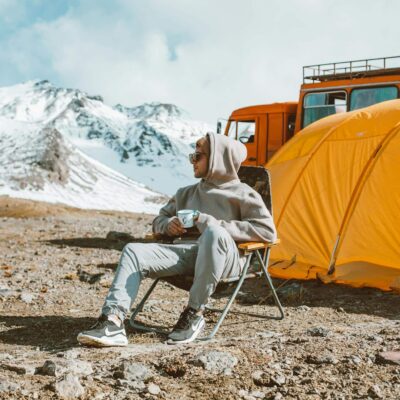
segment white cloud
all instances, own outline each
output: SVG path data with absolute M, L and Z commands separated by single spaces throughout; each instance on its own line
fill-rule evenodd
M 57 20 L 34 25 L 21 32 L 8 43 L 8 56 L 15 60 L 16 67 L 25 71 L 30 68 L 37 74 L 41 71 L 59 78 L 57 83 L 80 88 L 89 92 L 103 94 L 107 102 L 134 105 L 147 101 L 162 101 L 174 103 L 186 109 L 194 116 L 212 122 L 218 117 L 227 116 L 231 110 L 245 105 L 297 99 L 301 76 L 301 67 L 308 64 L 397 54 L 399 30 L 397 20 L 400 4 L 395 0 L 377 1 L 313 0 L 218 0 L 189 1 L 185 0 L 151 0 L 145 1 L 119 0 L 112 3 L 100 1 L 93 7 L 86 1 Z
M 10 0 L 0 0 L 0 24 L 7 27 L 19 22 L 26 16 L 26 8 L 24 4 L 20 1 Z

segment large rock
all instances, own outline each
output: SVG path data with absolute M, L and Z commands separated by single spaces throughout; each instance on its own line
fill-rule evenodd
M 126 380 L 131 381 L 142 382 L 147 379 L 151 376 L 151 372 L 144 364 L 138 363 L 134 363 L 124 362 L 120 364 L 114 372 L 113 378 Z
M 224 373 L 229 374 L 233 368 L 237 365 L 238 359 L 234 356 L 227 352 L 215 351 L 210 351 L 206 352 L 202 352 L 193 360 L 193 364 L 201 366 L 206 370 L 212 373 L 217 374 Z
M 14 392 L 20 389 L 20 387 L 18 384 L 11 382 L 8 381 L 3 378 L 0 378 L 0 393 L 5 392 Z
M 260 370 L 256 370 L 251 375 L 254 383 L 258 386 L 267 386 L 271 387 L 278 386 L 283 386 L 286 382 L 286 378 L 281 372 L 277 371 L 278 372 L 273 372 L 271 375 L 264 371 Z
M 71 359 L 73 360 L 67 360 L 63 362 L 60 363 L 60 373 L 64 374 L 67 373 L 71 373 L 80 376 L 87 376 L 93 374 L 93 369 L 91 363 L 83 360 L 75 359 Z
M 61 399 L 65 399 L 67 400 L 79 398 L 85 394 L 85 390 L 81 384 L 78 377 L 72 374 L 68 374 L 60 380 L 55 383 L 55 391 Z

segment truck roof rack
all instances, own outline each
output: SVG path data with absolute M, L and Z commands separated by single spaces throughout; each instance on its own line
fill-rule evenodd
M 313 65 L 303 67 L 303 83 L 310 83 L 321 82 L 344 79 L 351 79 L 376 76 L 400 74 L 400 56 L 394 56 L 390 57 L 386 57 L 369 59 L 348 61 Z

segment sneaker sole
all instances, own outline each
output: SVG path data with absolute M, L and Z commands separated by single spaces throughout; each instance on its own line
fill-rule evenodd
M 167 342 L 167 344 L 172 344 L 170 345 L 178 344 L 182 344 L 189 343 L 195 340 L 201 332 L 203 329 L 205 325 L 205 320 L 203 319 L 198 329 L 194 332 L 193 333 L 191 337 L 187 339 L 181 341 L 177 341 L 170 339 Z
M 80 334 L 79 334 L 77 338 L 78 342 L 84 345 L 96 347 L 112 347 L 116 346 L 120 347 L 124 347 L 128 345 L 128 341 L 126 337 L 122 337 L 119 339 L 115 340 L 115 337 L 111 339 L 106 337 L 98 338 L 91 336 Z

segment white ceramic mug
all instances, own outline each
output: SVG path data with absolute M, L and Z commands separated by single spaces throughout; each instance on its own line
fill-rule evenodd
M 177 213 L 178 218 L 185 229 L 186 228 L 190 228 L 194 226 L 194 221 L 193 219 L 196 212 L 197 211 L 189 209 L 185 209 L 183 210 L 179 210 Z

